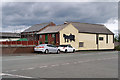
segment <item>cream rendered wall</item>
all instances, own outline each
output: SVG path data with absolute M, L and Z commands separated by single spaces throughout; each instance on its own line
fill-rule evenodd
M 60 45 L 66 44 L 70 44 L 77 50 L 97 50 L 96 38 L 96 34 L 82 33 L 78 33 L 79 31 L 71 24 L 68 25 L 63 29 L 60 31 L 59 30 L 60 36 Z M 99 34 L 99 37 L 104 37 L 104 40 L 102 41 L 101 42 L 98 38 L 99 42 L 99 49 L 114 49 L 113 36 L 114 35 L 108 35 L 108 45 L 106 42 L 106 35 Z M 74 34 L 75 36 L 75 43 L 74 41 L 70 42 L 69 40 L 69 42 L 65 42 L 63 35 L 63 34 L 70 35 L 71 32 L 73 36 Z M 79 47 L 79 42 L 84 42 L 84 47 Z
M 60 45 L 66 44 L 70 44 L 77 50 L 90 50 L 97 49 L 96 40 L 96 34 L 91 34 L 81 33 L 77 33 L 79 32 L 73 25 L 69 24 L 69 25 L 64 28 L 64 29 L 60 31 Z M 69 40 L 69 42 L 65 42 L 64 37 L 63 39 L 63 34 L 70 35 L 71 32 L 73 36 L 74 34 L 75 36 L 75 43 L 74 41 L 70 42 Z M 79 42 L 84 42 L 84 47 L 79 47 Z
M 99 40 L 99 49 L 114 49 L 113 36 L 114 35 L 108 35 L 108 43 L 106 43 L 106 35 L 102 34 L 104 35 L 100 34 L 99 33 L 99 37 L 103 37 L 104 38 L 103 41 Z
M 84 43 L 83 47 L 78 47 L 79 50 L 96 50 L 97 49 L 96 38 L 96 34 L 82 33 L 77 33 L 79 34 L 78 37 L 79 42 L 84 42 Z M 79 43 L 78 42 L 78 44 L 79 44 Z
M 78 36 L 78 30 L 72 25 L 70 24 L 68 25 L 58 33 L 60 33 L 60 45 L 67 44 L 71 44 L 74 48 L 78 50 L 78 45 L 79 47 L 78 41 L 79 43 L 78 38 L 77 34 Z M 63 34 L 70 35 L 71 32 L 73 36 L 74 34 L 75 36 L 75 43 L 74 41 L 70 42 L 69 40 L 69 42 L 65 42 L 63 35 Z

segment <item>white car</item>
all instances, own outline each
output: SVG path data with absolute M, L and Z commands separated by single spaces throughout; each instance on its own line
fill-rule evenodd
M 74 53 L 75 52 L 75 48 L 74 48 L 70 45 L 61 45 L 57 48 L 62 52 L 66 52 L 65 53 L 69 52 L 73 52 Z
M 34 51 L 37 52 L 50 53 L 60 53 L 60 51 L 55 45 L 47 44 L 41 44 L 39 45 L 35 47 L 34 46 Z

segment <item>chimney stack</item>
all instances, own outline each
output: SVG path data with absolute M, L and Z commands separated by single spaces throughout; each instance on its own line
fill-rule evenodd
M 64 24 L 68 24 L 68 21 L 65 21 Z

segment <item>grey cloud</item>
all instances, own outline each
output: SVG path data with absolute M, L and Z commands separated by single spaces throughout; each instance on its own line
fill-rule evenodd
M 22 2 L 18 3 L 12 2 L 14 3 L 6 3 L 6 5 L 3 5 L 2 11 L 3 13 L 2 18 L 3 16 L 3 27 L 6 27 L 10 25 L 30 25 L 37 24 L 43 22 L 48 22 L 52 21 L 58 24 L 60 24 L 64 22 L 65 21 L 76 21 L 90 23 L 103 23 L 107 22 L 108 19 L 118 17 L 117 14 L 117 2 L 99 2 L 93 3 L 87 2 L 83 3 L 85 2 L 68 3 L 70 2 L 64 3 L 65 2 L 55 3 L 56 2 L 52 3 L 53 2 L 48 3 L 38 2 L 34 3 L 30 2 Z

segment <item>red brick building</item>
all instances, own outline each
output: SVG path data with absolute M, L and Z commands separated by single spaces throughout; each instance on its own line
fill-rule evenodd
M 59 33 L 50 33 L 48 34 L 42 34 L 40 35 L 39 33 L 39 40 L 41 44 L 50 44 L 59 45 Z
M 33 40 L 35 41 L 39 39 L 38 38 L 37 32 L 38 32 L 44 29 L 49 26 L 54 26 L 56 25 L 52 22 L 48 23 L 46 23 L 36 24 L 25 30 L 21 33 L 21 38 L 26 38 L 30 41 L 34 41 Z
M 60 32 L 59 31 L 63 29 L 67 24 L 61 24 L 63 25 L 54 26 L 50 26 L 41 31 L 37 33 L 39 38 L 40 43 L 43 44 L 49 44 L 60 45 Z

